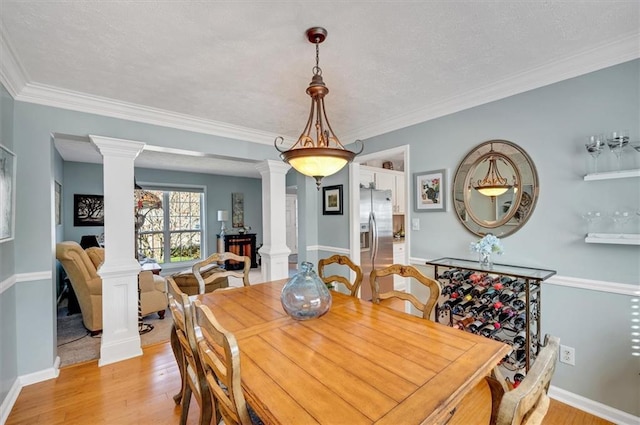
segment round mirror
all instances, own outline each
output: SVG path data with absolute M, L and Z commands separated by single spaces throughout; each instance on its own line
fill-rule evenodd
M 459 165 L 454 177 L 453 190 L 454 209 L 461 223 L 471 232 L 479 236 L 491 233 L 498 237 L 508 236 L 524 225 L 532 213 L 538 196 L 539 188 L 537 172 L 531 158 L 518 146 L 506 140 L 491 140 L 481 144 L 469 152 Z

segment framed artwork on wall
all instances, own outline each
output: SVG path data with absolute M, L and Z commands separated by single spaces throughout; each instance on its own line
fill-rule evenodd
M 240 228 L 244 227 L 244 198 L 243 193 L 232 193 L 232 228 Z
M 104 226 L 104 195 L 99 195 L 74 194 L 74 226 Z
M 16 155 L 4 146 L 0 144 L 0 243 L 13 240 L 15 233 L 15 196 L 16 174 Z
M 336 185 L 332 186 L 323 187 L 323 215 L 343 215 L 343 185 Z
M 446 211 L 446 168 L 438 170 L 414 173 L 414 212 L 427 212 Z

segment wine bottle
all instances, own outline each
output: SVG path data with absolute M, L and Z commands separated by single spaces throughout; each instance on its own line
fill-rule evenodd
M 468 301 L 461 303 L 457 304 L 451 308 L 451 312 L 456 315 L 462 315 L 475 304 L 473 301 Z
M 467 326 L 475 321 L 475 317 L 468 316 L 456 322 L 453 327 L 457 329 L 464 330 L 465 330 Z
M 504 304 L 505 304 L 509 303 L 512 299 L 516 298 L 516 294 L 512 291 L 508 289 L 504 289 L 501 293 L 499 297 L 499 300 Z
M 522 348 L 526 347 L 526 331 L 523 330 L 518 333 L 513 339 L 515 347 L 516 346 Z
M 449 299 L 444 302 L 443 301 L 442 307 L 444 310 L 448 310 L 451 311 L 454 306 L 463 301 L 463 299 L 461 298 L 449 298 Z
M 480 335 L 487 337 L 492 337 L 501 327 L 499 323 L 494 322 L 490 322 L 485 324 L 479 331 Z
M 484 286 L 476 286 L 472 289 L 471 294 L 472 296 L 477 298 L 479 297 L 488 291 L 488 288 Z
M 490 308 L 490 306 L 486 304 L 478 303 L 477 303 L 472 307 L 470 308 L 469 313 L 474 316 L 481 316 L 484 311 Z
M 518 311 L 522 311 L 525 309 L 526 305 L 526 294 L 524 293 L 517 297 L 519 298 L 514 299 L 511 301 L 511 305 L 514 309 Z
M 468 283 L 464 283 L 462 284 L 456 288 L 456 292 L 461 296 L 464 296 L 471 293 L 471 292 L 474 288 L 474 286 Z
M 516 313 L 515 311 L 509 308 L 503 308 L 497 316 L 496 321 L 502 324 L 506 323 L 510 319 L 517 314 Z
M 513 387 L 514 389 L 518 387 L 523 380 L 524 379 L 524 375 L 520 373 L 515 373 L 513 378 L 514 380 Z
M 470 332 L 475 333 L 477 334 L 479 330 L 482 326 L 484 323 L 484 321 L 477 319 L 475 321 L 470 324 L 469 323 L 468 329 Z
M 447 284 L 442 287 L 441 294 L 444 295 L 450 295 L 454 292 L 458 285 L 456 284 Z
M 469 278 L 474 284 L 478 284 L 483 280 L 483 276 L 479 273 L 474 273 L 470 275 Z
M 448 269 L 440 275 L 440 278 L 449 279 L 450 279 L 453 273 L 459 271 L 456 269 Z
M 511 288 L 514 292 L 519 293 L 526 289 L 526 284 L 523 280 L 519 279 L 512 283 Z
M 510 286 L 511 284 L 514 280 L 513 278 L 506 276 L 502 276 L 504 277 L 500 278 L 500 282 L 504 285 L 502 286 Z
M 525 328 L 526 324 L 526 313 L 521 313 L 519 314 L 513 318 L 511 322 L 515 330 L 519 331 Z

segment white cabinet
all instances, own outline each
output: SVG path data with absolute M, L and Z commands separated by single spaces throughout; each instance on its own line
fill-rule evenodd
M 365 166 L 360 166 L 360 185 L 366 187 L 370 187 L 370 183 L 374 183 L 376 189 L 381 190 L 390 190 L 392 193 L 393 214 L 405 214 L 406 193 L 405 182 L 405 172 Z
M 406 244 L 403 242 L 393 242 L 393 260 L 394 264 L 407 264 L 406 255 L 406 249 L 405 251 Z M 408 279 L 400 276 L 394 275 L 394 289 L 403 291 L 407 289 L 406 281 Z

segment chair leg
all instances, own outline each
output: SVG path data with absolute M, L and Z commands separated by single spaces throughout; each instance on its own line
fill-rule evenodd
M 181 412 L 180 425 L 185 425 L 187 422 L 187 420 L 190 404 L 192 392 L 191 388 L 188 384 L 184 391 L 184 393 L 182 401 Z
M 163 311 L 158 311 L 158 315 L 161 320 L 163 320 L 165 317 L 166 310 L 161 310 Z
M 201 397 L 202 398 L 201 405 L 201 411 L 199 419 L 199 425 L 210 425 L 213 415 L 213 409 L 211 401 L 211 397 L 207 394 L 202 394 Z
M 171 329 L 170 336 L 170 344 L 176 360 L 180 374 L 181 380 L 181 389 L 177 394 L 173 396 L 174 402 L 178 405 L 180 405 L 182 401 L 184 391 L 184 387 L 186 382 L 186 375 L 184 356 L 181 346 L 176 333 L 175 324 L 173 324 Z

